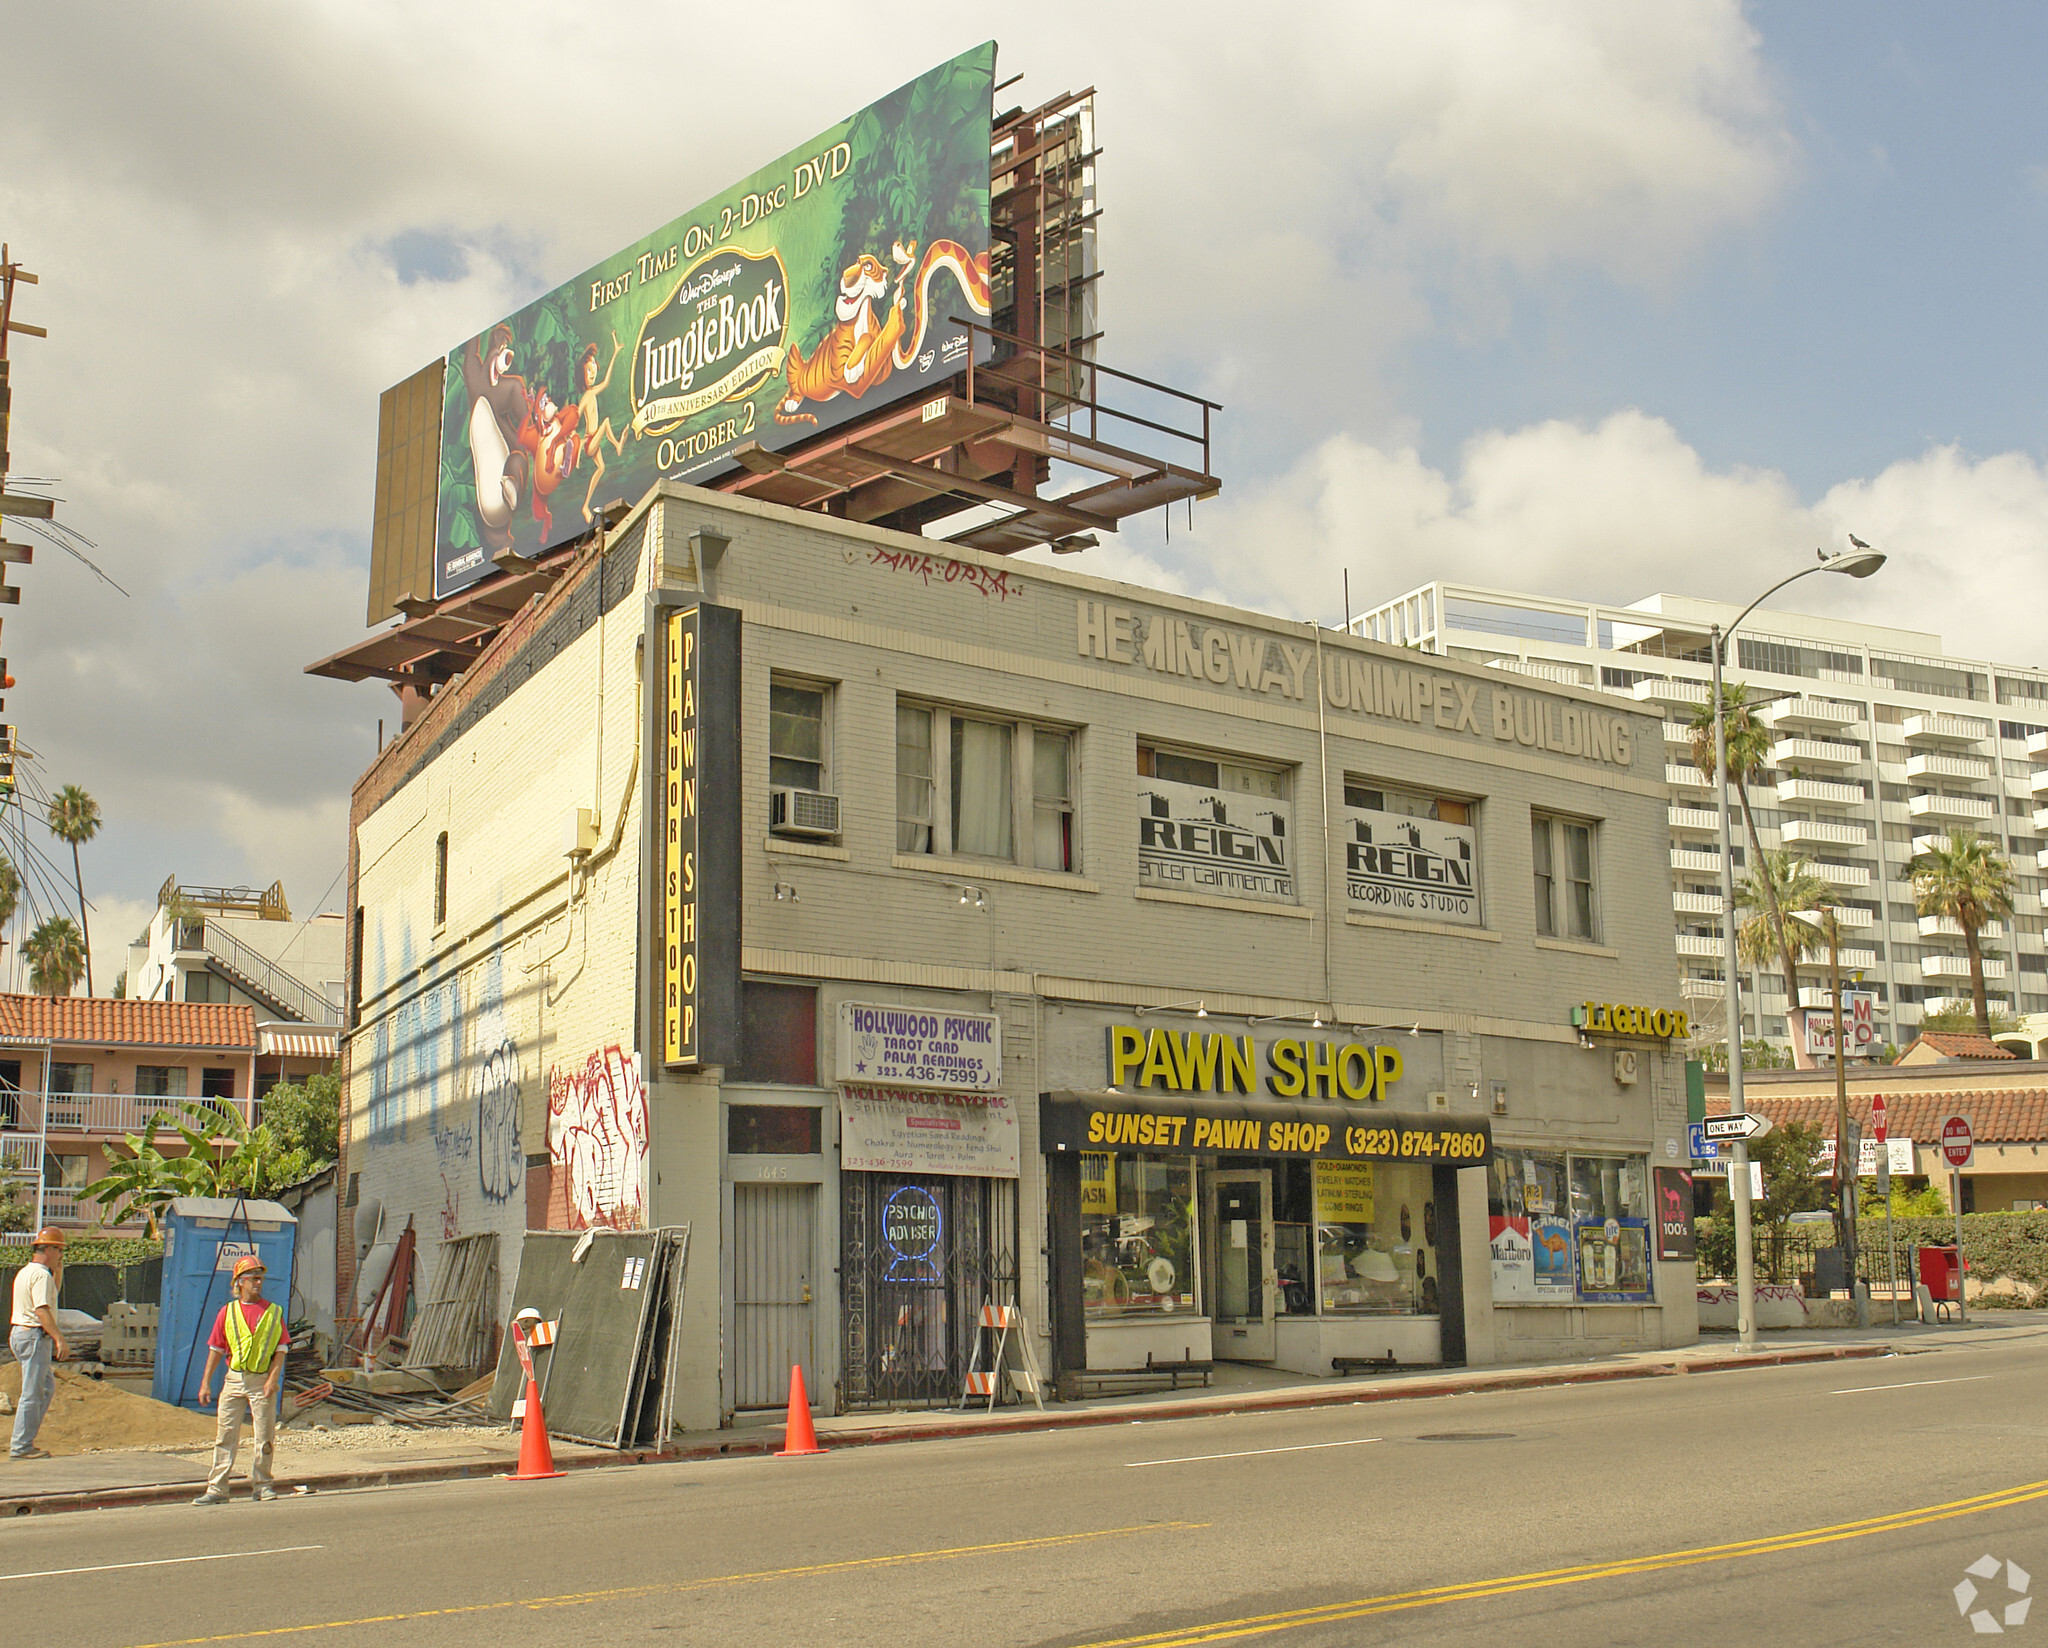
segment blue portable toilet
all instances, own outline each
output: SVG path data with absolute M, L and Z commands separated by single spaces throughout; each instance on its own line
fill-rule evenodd
M 235 1260 L 252 1252 L 263 1261 L 267 1274 L 262 1297 L 289 1310 L 297 1223 L 290 1210 L 271 1200 L 185 1197 L 173 1199 L 161 1221 L 165 1244 L 156 1356 L 151 1395 L 158 1401 L 198 1410 L 197 1389 L 206 1364 L 207 1342 L 219 1310 L 232 1298 L 231 1275 Z

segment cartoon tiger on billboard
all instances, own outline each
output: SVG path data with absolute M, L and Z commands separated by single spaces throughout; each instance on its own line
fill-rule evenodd
M 916 242 L 892 244 L 891 255 L 895 268 L 895 295 L 886 320 L 876 323 L 875 307 L 887 294 L 891 276 L 877 257 L 865 253 L 842 273 L 835 309 L 835 323 L 808 358 L 796 344 L 790 345 L 784 369 L 788 393 L 778 402 L 774 416 L 781 424 L 818 423 L 817 415 L 802 410 L 806 402 L 823 402 L 844 394 L 857 400 L 918 360 L 930 321 L 930 287 L 942 270 L 955 276 L 972 312 L 985 318 L 991 311 L 987 252 L 973 254 L 955 240 L 934 241 L 918 264 Z M 912 316 L 906 321 L 906 301 L 915 292 Z

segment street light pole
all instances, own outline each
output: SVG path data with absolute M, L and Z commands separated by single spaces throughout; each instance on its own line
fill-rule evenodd
M 1818 562 L 1778 582 L 1743 609 L 1725 631 L 1713 625 L 1710 638 L 1724 938 L 1723 950 L 1730 1115 L 1744 1115 L 1740 1002 L 1728 789 L 1727 735 L 1723 675 L 1728 642 L 1748 615 L 1767 598 L 1797 579 L 1818 571 L 1837 572 L 1860 579 L 1872 575 L 1887 558 L 1851 536 L 1852 550 L 1830 557 L 1821 552 Z M 1756 1349 L 1755 1289 L 1750 1167 L 1746 1139 L 1735 1141 L 1731 1178 L 1731 1200 L 1735 1215 L 1738 1348 L 1745 1351 Z
M 1723 679 L 1726 639 L 1716 624 L 1711 635 L 1717 810 L 1723 913 L 1724 1006 L 1728 1049 L 1728 1091 L 1731 1117 L 1745 1114 L 1742 1073 L 1742 1034 L 1729 805 L 1726 714 Z M 1747 1139 L 1734 1140 L 1730 1185 L 1735 1224 L 1738 1347 L 1745 1352 L 1756 1349 L 1755 1290 L 1750 1171 Z

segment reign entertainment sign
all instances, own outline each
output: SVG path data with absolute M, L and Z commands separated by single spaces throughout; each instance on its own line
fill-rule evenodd
M 1148 777 L 1139 787 L 1139 873 L 1141 886 L 1273 902 L 1293 902 L 1296 882 L 1289 853 L 1290 804 L 1285 800 Z
M 530 557 L 586 531 L 606 504 L 640 499 L 657 480 L 704 477 L 727 468 L 741 443 L 776 449 L 944 380 L 993 345 L 954 319 L 988 319 L 990 137 L 995 45 L 991 41 L 939 66 L 449 352 L 443 382 L 434 596 L 444 598 L 494 571 L 499 553 Z

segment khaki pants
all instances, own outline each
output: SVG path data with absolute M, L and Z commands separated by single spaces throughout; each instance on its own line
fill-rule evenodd
M 265 1374 L 245 1374 L 225 1369 L 217 1410 L 217 1429 L 212 1471 L 206 1488 L 209 1493 L 225 1496 L 238 1453 L 244 1419 L 253 1420 L 254 1446 L 249 1475 L 252 1488 L 270 1487 L 276 1412 L 276 1399 L 264 1396 Z

